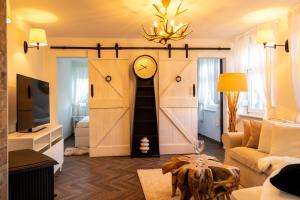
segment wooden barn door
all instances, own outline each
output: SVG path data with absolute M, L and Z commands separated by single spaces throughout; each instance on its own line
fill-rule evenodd
M 160 96 L 159 113 L 159 126 L 160 148 L 162 154 L 193 153 L 193 145 L 197 138 L 197 95 L 196 91 L 197 81 L 197 65 L 196 61 L 187 59 L 181 60 L 168 59 L 159 61 L 159 92 Z
M 90 157 L 101 156 L 113 156 L 130 155 L 130 128 L 129 95 L 129 74 L 128 70 L 129 62 L 125 59 L 97 59 L 89 58 L 89 83 L 90 87 L 89 102 L 90 126 L 89 132 L 90 136 L 89 142 L 90 148 Z

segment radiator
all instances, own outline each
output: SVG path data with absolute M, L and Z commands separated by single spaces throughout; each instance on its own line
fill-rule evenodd
M 35 163 L 28 165 L 28 162 L 24 162 L 24 166 L 21 166 L 23 160 L 18 160 L 20 156 L 15 157 L 10 154 L 9 156 L 14 162 L 18 164 L 18 168 L 13 168 L 15 169 L 10 168 L 9 175 L 9 200 L 54 200 L 54 167 L 53 167 L 56 162 L 45 162 L 45 160 L 42 162 L 37 162 L 37 160 L 31 158 L 36 157 L 29 154 L 25 155 L 30 157 L 26 161 L 30 160 L 35 160 Z M 39 157 L 44 157 L 46 156 L 41 154 Z

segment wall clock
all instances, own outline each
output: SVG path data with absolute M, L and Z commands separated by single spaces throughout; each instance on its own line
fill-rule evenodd
M 135 59 L 133 66 L 133 70 L 136 76 L 142 79 L 148 79 L 152 77 L 156 74 L 157 68 L 157 63 L 154 58 L 148 55 L 142 55 Z

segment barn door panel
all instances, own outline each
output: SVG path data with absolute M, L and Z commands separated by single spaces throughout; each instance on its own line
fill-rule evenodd
M 128 68 L 129 64 L 128 60 L 122 59 L 112 59 L 108 60 L 102 59 L 95 59 L 89 58 L 89 71 L 90 93 L 89 102 L 90 124 L 90 156 L 111 156 L 130 155 L 130 138 L 129 93 L 129 79 Z
M 197 136 L 197 102 L 196 87 L 197 65 L 195 61 L 191 60 L 161 60 L 159 63 L 159 84 L 160 104 L 159 119 L 160 121 L 159 126 L 161 150 L 162 154 L 185 153 L 189 153 L 193 152 L 193 146 Z

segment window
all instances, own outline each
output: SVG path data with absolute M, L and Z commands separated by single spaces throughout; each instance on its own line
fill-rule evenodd
M 240 40 L 239 44 L 235 45 L 234 51 L 239 51 L 235 55 L 235 64 L 237 67 L 236 71 L 244 72 L 247 73 L 248 83 L 248 93 L 242 93 L 239 100 L 239 111 L 242 112 L 252 113 L 259 114 L 264 114 L 266 110 L 265 72 L 265 49 L 261 46 L 255 45 L 255 36 L 246 36 Z
M 198 86 L 199 106 L 205 108 L 203 109 L 212 110 L 217 110 L 218 106 L 220 102 L 220 95 L 217 91 L 218 78 L 220 73 L 220 59 L 216 58 L 199 58 L 198 61 L 198 82 L 199 80 Z

